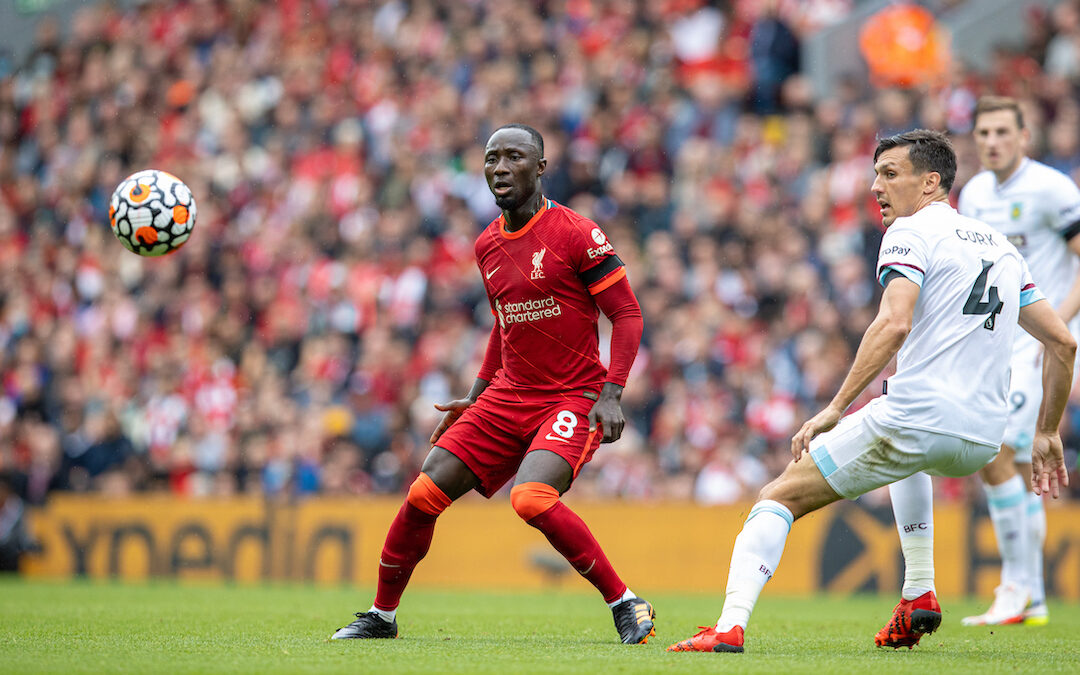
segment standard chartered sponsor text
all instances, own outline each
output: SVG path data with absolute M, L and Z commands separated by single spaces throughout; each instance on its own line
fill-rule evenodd
M 496 300 L 496 306 L 499 317 L 503 325 L 528 322 L 561 316 L 562 308 L 551 295 L 541 298 L 503 304 Z

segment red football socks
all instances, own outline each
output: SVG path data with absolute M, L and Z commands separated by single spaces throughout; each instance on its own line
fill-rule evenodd
M 400 603 L 400 599 L 417 564 L 424 558 L 430 547 L 438 515 L 424 512 L 407 501 L 402 506 L 389 529 L 379 563 L 377 591 L 374 606 L 385 611 L 395 610 Z
M 601 592 L 605 601 L 609 603 L 621 597 L 627 587 L 618 576 L 598 543 L 582 519 L 562 502 L 557 502 L 554 506 L 528 520 L 528 524 L 540 530 L 556 550 L 566 558 L 576 571 L 583 576 Z

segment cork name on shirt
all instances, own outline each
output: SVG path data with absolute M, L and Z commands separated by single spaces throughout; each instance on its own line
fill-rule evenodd
M 520 302 L 510 302 L 503 304 L 499 300 L 495 301 L 496 311 L 500 322 L 500 326 L 504 328 L 510 324 L 530 322 L 550 318 L 559 317 L 562 313 L 562 308 L 551 295 L 538 299 L 532 299 Z
M 985 234 L 973 231 L 956 229 L 955 234 L 960 240 L 975 243 L 982 245 L 987 245 L 998 246 L 997 242 L 993 240 L 993 236 L 989 234 Z

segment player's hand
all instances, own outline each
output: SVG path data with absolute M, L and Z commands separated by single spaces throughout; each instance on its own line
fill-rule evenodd
M 1068 486 L 1068 472 L 1064 462 L 1063 445 L 1058 433 L 1048 434 L 1036 432 L 1033 443 L 1031 467 L 1032 472 L 1031 479 L 1032 490 L 1037 495 L 1044 495 L 1048 493 L 1054 498 L 1058 498 L 1060 487 Z
M 590 410 L 588 417 L 590 433 L 594 433 L 601 427 L 603 434 L 601 443 L 610 443 L 620 438 L 625 426 L 625 420 L 620 401 L 623 387 L 605 382 L 597 401 Z
M 837 425 L 842 416 L 843 411 L 837 409 L 831 404 L 805 423 L 793 437 L 791 443 L 791 451 L 796 463 L 809 450 L 809 445 L 812 439 Z
M 465 410 L 475 402 L 473 399 L 467 398 L 458 399 L 442 404 L 437 403 L 433 406 L 438 410 L 445 412 L 439 424 L 434 431 L 429 439 L 431 444 L 434 445 L 443 432 L 451 426 L 462 414 Z

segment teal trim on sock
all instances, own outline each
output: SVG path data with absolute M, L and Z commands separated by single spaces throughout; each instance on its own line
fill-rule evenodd
M 1026 512 L 1029 515 L 1037 514 L 1044 511 L 1044 505 L 1042 499 L 1036 495 L 1034 499 L 1028 499 L 1027 508 Z
M 766 502 L 758 502 L 752 508 L 746 520 L 748 523 L 754 516 L 765 512 L 772 513 L 779 516 L 784 519 L 790 529 L 793 523 L 793 516 L 789 510 L 775 502 L 770 503 Z
M 1026 494 L 1023 490 L 1016 493 L 1002 497 L 994 498 L 988 498 L 988 504 L 994 508 L 1003 509 L 1017 506 L 1026 499 Z

